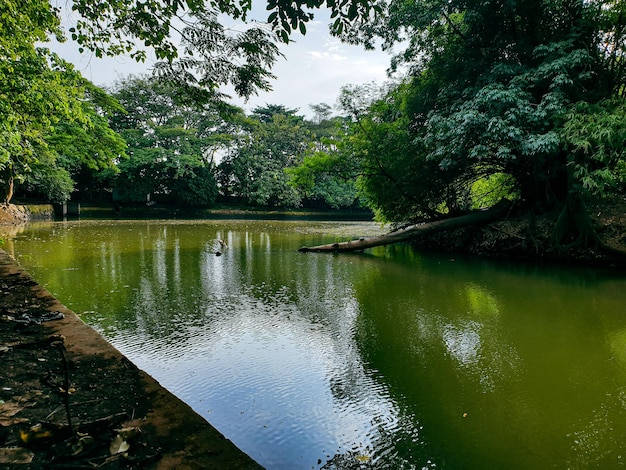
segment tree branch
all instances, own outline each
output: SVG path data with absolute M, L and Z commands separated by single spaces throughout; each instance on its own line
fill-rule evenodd
M 344 242 L 321 245 L 310 247 L 301 247 L 298 251 L 303 253 L 310 252 L 349 252 L 360 251 L 373 247 L 386 245 L 413 239 L 426 234 L 486 223 L 496 220 L 508 211 L 511 205 L 510 201 L 506 200 L 502 200 L 490 209 L 469 213 L 461 216 L 408 226 L 399 230 L 378 237 L 364 238 Z

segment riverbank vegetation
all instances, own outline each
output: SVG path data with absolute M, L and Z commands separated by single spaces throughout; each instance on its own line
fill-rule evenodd
M 2 19 L 13 27 L 0 30 L 2 52 L 0 166 L 6 204 L 14 194 L 35 195 L 57 201 L 107 199 L 123 203 L 165 201 L 185 206 L 209 207 L 221 199 L 254 207 L 370 207 L 380 221 L 403 225 L 433 221 L 491 207 L 503 199 L 511 204 L 502 217 L 520 216 L 532 239 L 537 220 L 550 220 L 549 248 L 561 252 L 581 248 L 608 249 L 588 211 L 618 198 L 625 190 L 626 109 L 624 104 L 626 7 L 623 2 L 574 0 L 382 2 L 363 0 L 289 3 L 269 1 L 267 23 L 235 34 L 223 29 L 216 14 L 221 12 L 245 21 L 250 5 L 244 2 L 149 2 L 105 3 L 96 10 L 83 0 L 73 5 L 81 20 L 69 31 L 74 41 L 98 55 L 130 52 L 141 60 L 146 54 L 124 35 L 129 34 L 154 51 L 160 60 L 150 76 L 126 77 L 106 90 L 97 89 L 60 58 L 38 44 L 52 35 L 61 36 L 59 13 L 44 0 L 12 0 L 2 6 Z M 400 50 L 391 61 L 390 70 L 403 70 L 403 79 L 380 85 L 345 86 L 336 105 L 312 104 L 313 119 L 278 104 L 267 104 L 248 113 L 232 105 L 218 87 L 229 83 L 243 97 L 270 86 L 271 67 L 278 57 L 277 41 L 289 42 L 294 30 L 304 34 L 312 13 L 307 7 L 325 6 L 333 10 L 331 32 L 347 42 Z M 181 48 L 172 42 L 172 19 L 184 17 Z

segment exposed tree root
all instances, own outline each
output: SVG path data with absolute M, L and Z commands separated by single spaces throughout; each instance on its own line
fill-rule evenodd
M 564 252 L 576 248 L 585 247 L 604 251 L 605 253 L 622 257 L 626 256 L 626 251 L 609 246 L 600 238 L 594 226 L 588 211 L 584 203 L 578 194 L 569 194 L 556 222 L 553 235 L 555 248 L 559 251 Z

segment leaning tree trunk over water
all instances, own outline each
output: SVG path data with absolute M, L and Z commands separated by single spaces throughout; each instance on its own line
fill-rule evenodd
M 300 252 L 346 252 L 361 251 L 365 249 L 410 240 L 426 234 L 492 222 L 500 218 L 507 212 L 511 205 L 509 201 L 504 200 L 489 209 L 469 213 L 461 216 L 413 225 L 404 228 L 381 236 L 360 239 L 311 247 L 303 247 L 298 250 Z

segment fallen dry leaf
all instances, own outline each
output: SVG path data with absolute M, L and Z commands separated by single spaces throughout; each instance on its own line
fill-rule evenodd
M 27 449 L 20 447 L 10 447 L 6 448 L 0 448 L 0 463 L 5 464 L 26 464 L 31 463 L 34 457 L 34 453 Z
M 118 434 L 113 440 L 110 445 L 109 450 L 112 456 L 113 455 L 121 453 L 128 451 L 130 448 L 130 444 L 126 441 Z

